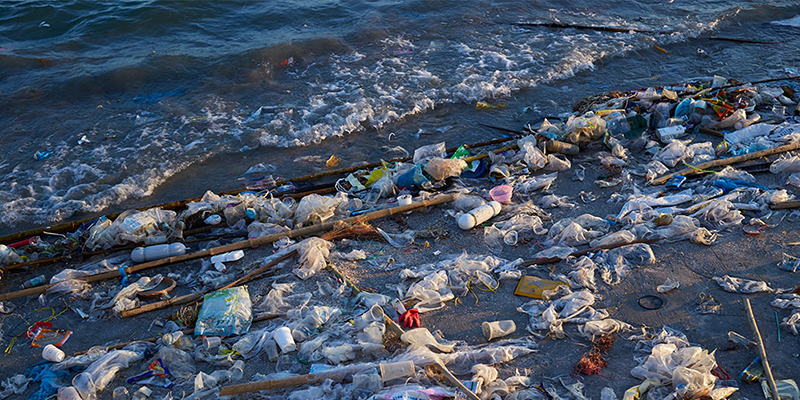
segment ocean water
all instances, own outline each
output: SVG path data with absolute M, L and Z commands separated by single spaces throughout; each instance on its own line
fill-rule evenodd
M 102 2 L 76 1 L 38 2 L 0 1 L 0 233 L 76 219 L 241 187 L 251 168 L 284 179 L 326 169 L 324 161 L 334 153 L 347 165 L 403 155 L 421 145 L 444 141 L 450 146 L 500 137 L 501 133 L 479 126 L 480 122 L 520 129 L 526 124 L 570 110 L 578 99 L 595 93 L 673 83 L 686 78 L 717 75 L 753 80 L 785 76 L 787 69 L 800 71 L 800 4 L 795 1 L 750 1 L 674 0 L 669 2 L 599 1 L 288 1 L 275 0 L 252 2 L 200 2 L 186 1 Z M 647 29 L 663 33 L 619 33 L 520 26 L 528 21 Z M 491 111 L 475 111 L 476 101 L 505 106 Z M 775 42 L 779 44 L 751 44 L 711 39 L 728 38 Z

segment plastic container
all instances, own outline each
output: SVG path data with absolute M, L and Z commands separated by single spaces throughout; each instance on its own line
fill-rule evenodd
M 502 203 L 506 203 L 510 200 L 513 193 L 513 187 L 509 185 L 500 185 L 493 188 L 489 191 L 489 194 L 493 200 Z
M 681 125 L 676 125 L 656 129 L 657 136 L 660 141 L 664 142 L 681 137 L 686 136 L 687 134 L 685 127 Z
M 42 357 L 49 361 L 55 362 L 59 362 L 63 361 L 65 357 L 65 353 L 60 349 L 52 344 L 47 344 L 44 348 L 42 352 Z
M 273 338 L 283 353 L 288 353 L 296 350 L 296 345 L 294 340 L 292 336 L 292 331 L 288 327 L 284 326 L 277 329 L 273 334 Z
M 170 244 L 165 244 L 142 247 L 137 247 L 132 251 L 131 256 L 134 262 L 141 263 L 166 258 L 185 254 L 186 248 L 183 243 L 174 243 Z
M 559 153 L 567 155 L 576 155 L 580 153 L 580 148 L 573 144 L 568 143 L 561 141 L 551 139 L 546 142 L 545 145 L 546 150 L 551 153 Z
M 496 201 L 492 201 L 461 215 L 458 219 L 458 224 L 461 229 L 468 230 L 484 222 L 497 215 L 502 209 L 502 205 Z
M 183 335 L 183 331 L 175 331 L 175 332 L 164 334 L 161 339 L 163 344 L 168 345 L 172 345 L 176 343 Z
M 243 375 L 244 361 L 240 360 L 237 360 L 230 369 L 230 376 L 231 380 L 236 381 L 242 379 Z
M 221 345 L 221 338 L 216 336 L 208 336 L 203 338 L 203 346 L 208 350 L 218 347 Z
M 276 362 L 279 356 L 277 344 L 274 339 L 269 339 L 265 344 L 265 351 L 270 362 Z
M 412 360 L 406 361 L 388 363 L 380 363 L 380 371 L 382 379 L 385 382 L 398 378 L 409 377 L 415 375 L 415 366 Z
M 482 327 L 483 334 L 487 340 L 490 340 L 501 337 L 506 336 L 516 331 L 516 323 L 512 320 L 501 320 L 503 321 L 483 322 Z
M 227 268 L 223 263 L 237 261 L 243 258 L 245 254 L 243 250 L 237 250 L 235 251 L 229 252 L 217 255 L 211 257 L 211 262 L 219 272 L 226 272 Z

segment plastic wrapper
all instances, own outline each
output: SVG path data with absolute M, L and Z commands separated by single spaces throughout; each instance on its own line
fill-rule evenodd
M 0 265 L 12 265 L 24 262 L 22 259 L 12 248 L 7 247 L 6 245 L 0 244 Z
M 443 307 L 445 302 L 456 298 L 447 285 L 448 281 L 447 272 L 443 270 L 430 274 L 426 275 L 423 279 L 412 284 L 406 292 L 405 299 L 413 299 L 417 301 L 415 308 L 420 309 L 420 312 L 436 309 Z
M 565 259 L 574 253 L 578 251 L 576 248 L 568 246 L 551 246 L 546 249 L 536 253 L 533 257 L 535 259 L 547 259 L 552 258 Z
M 694 243 L 710 245 L 716 240 L 717 234 L 699 226 L 696 219 L 688 216 L 680 215 L 676 215 L 669 225 L 653 230 L 648 236 L 648 238 L 657 239 L 665 239 L 671 242 L 689 239 Z
M 30 379 L 26 378 L 25 375 L 20 374 L 16 374 L 9 377 L 0 383 L 0 399 L 4 399 L 14 394 L 20 395 L 25 392 L 29 383 L 30 383 Z
M 596 290 L 596 285 L 595 274 L 597 266 L 592 259 L 586 256 L 581 256 L 579 259 L 572 261 L 570 267 L 572 270 L 567 275 L 568 282 L 572 288 L 587 288 L 592 290 Z
M 135 282 L 126 286 L 116 293 L 112 300 L 96 308 L 105 309 L 113 307 L 113 310 L 118 313 L 138 307 L 139 303 L 137 296 L 139 292 L 150 290 L 158 286 L 162 280 L 162 276 L 159 274 L 153 277 L 141 277 Z
M 298 204 L 295 213 L 295 224 L 299 226 L 305 224 L 315 224 L 324 222 L 333 217 L 336 209 L 341 204 L 341 199 L 335 197 L 318 195 L 313 193 L 303 197 Z
M 723 290 L 735 293 L 743 293 L 747 294 L 750 293 L 765 292 L 769 293 L 774 291 L 766 282 L 762 281 L 749 280 L 740 278 L 732 277 L 728 275 L 725 275 L 721 277 L 715 277 L 713 278 Z
M 418 164 L 430 158 L 436 157 L 441 158 L 446 158 L 446 149 L 445 142 L 440 143 L 424 146 L 417 148 L 414 152 L 413 163 Z
M 213 292 L 205 295 L 203 304 L 198 315 L 195 330 L 195 336 L 225 336 L 246 334 L 249 329 L 252 319 L 251 300 L 246 286 L 239 286 Z
M 313 306 L 304 310 L 301 320 L 297 322 L 293 328 L 292 335 L 296 342 L 302 342 L 312 335 L 315 334 L 318 329 L 332 318 L 334 318 L 341 314 L 341 312 L 338 308 L 325 306 Z
M 793 294 L 783 294 L 779 296 L 770 303 L 771 306 L 782 309 L 793 308 L 800 308 L 800 295 Z
M 265 223 L 254 221 L 247 227 L 248 235 L 248 239 L 252 239 L 271 235 L 284 233 L 290 231 L 287 227 L 270 223 Z
M 296 245 L 300 258 L 298 266 L 294 271 L 295 275 L 304 280 L 309 278 L 326 267 L 328 258 L 330 254 L 330 250 L 333 246 L 333 244 L 321 238 L 312 237 L 304 240 Z

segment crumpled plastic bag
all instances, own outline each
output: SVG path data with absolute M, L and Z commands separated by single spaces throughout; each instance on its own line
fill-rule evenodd
M 576 204 L 569 201 L 567 196 L 559 196 L 552 194 L 543 196 L 542 195 L 541 202 L 541 206 L 546 209 L 549 208 L 558 208 L 571 209 L 576 207 Z
M 544 169 L 549 172 L 554 171 L 566 171 L 571 169 L 571 162 L 565 155 L 561 154 L 547 154 L 547 164 Z
M 762 281 L 749 280 L 740 278 L 732 277 L 727 274 L 721 277 L 715 277 L 713 278 L 723 290 L 735 293 L 750 293 L 765 292 L 769 293 L 774 291 L 766 282 Z
M 652 250 L 648 244 L 638 243 L 613 249 L 601 251 L 594 259 L 600 270 L 603 281 L 610 285 L 618 284 L 628 273 L 632 269 L 655 263 L 656 259 Z
M 0 244 L 0 265 L 12 265 L 24 262 L 23 261 L 22 258 L 15 252 L 13 248 L 10 248 L 5 245 Z
M 129 210 L 122 213 L 112 222 L 103 218 L 90 228 L 90 236 L 87 240 L 86 246 L 91 249 L 109 248 L 128 243 L 142 243 L 146 245 L 165 243 L 169 239 L 182 237 L 183 222 L 179 220 L 175 211 L 152 208 L 145 211 Z
M 688 158 L 692 158 L 694 154 L 690 154 L 687 147 L 689 141 L 673 140 L 666 146 L 659 151 L 653 158 L 653 160 L 658 161 L 671 168 L 676 166 L 680 162 Z
M 553 172 L 553 173 L 534 176 L 526 175 L 516 177 L 510 184 L 514 187 L 514 191 L 523 194 L 529 194 L 539 189 L 546 190 L 550 187 L 557 177 L 558 172 Z
M 313 295 L 309 292 L 293 294 L 296 283 L 272 283 L 272 289 L 262 299 L 255 308 L 264 314 L 279 315 L 284 314 L 290 310 L 304 308 L 308 303 Z
M 537 142 L 534 136 L 530 135 L 518 140 L 519 149 L 523 160 L 531 171 L 536 171 L 544 168 L 547 164 L 548 159 L 540 149 L 536 146 Z
M 710 372 L 716 367 L 716 363 L 713 352 L 709 353 L 698 346 L 682 346 L 682 343 L 660 343 L 653 347 L 650 354 L 642 363 L 631 370 L 631 375 L 639 379 L 649 379 L 662 384 L 671 384 L 680 398 L 692 398 L 699 393 L 707 393 L 713 388 L 717 378 Z
M 740 211 L 735 207 L 733 203 L 727 200 L 711 200 L 707 205 L 697 212 L 691 215 L 691 216 L 705 221 L 710 228 L 717 229 L 728 229 L 734 226 L 741 224 L 744 218 Z
M 296 245 L 300 260 L 298 265 L 293 272 L 301 279 L 306 280 L 318 272 L 327 267 L 327 260 L 330 254 L 330 250 L 333 246 L 332 243 L 320 238 L 312 237 L 304 240 Z
M 313 224 L 324 222 L 335 215 L 335 211 L 341 202 L 341 198 L 329 196 L 323 196 L 313 193 L 303 197 L 298 204 L 295 213 L 295 224 L 299 226 L 306 223 Z
M 121 289 L 114 297 L 111 301 L 103 305 L 96 307 L 99 309 L 113 308 L 115 312 L 120 313 L 123 311 L 138 307 L 139 303 L 137 296 L 139 292 L 150 290 L 158 286 L 162 279 L 162 275 L 159 274 L 151 278 L 149 277 L 142 277 L 135 282 Z
M 462 172 L 467 168 L 466 162 L 460 159 L 449 159 L 436 157 L 429 160 L 424 166 L 425 172 L 430 176 L 433 181 L 441 181 L 451 177 L 455 177 L 460 176 Z
M 567 141 L 580 145 L 584 145 L 593 140 L 601 138 L 606 132 L 606 121 L 593 113 L 589 112 L 581 116 L 570 116 L 566 123 L 565 133 Z
M 544 244 L 548 246 L 574 246 L 583 245 L 598 237 L 603 235 L 603 233 L 584 229 L 582 226 L 574 222 L 570 222 L 554 234 L 553 233 L 553 229 L 551 229 L 548 235 L 549 239 Z
M 566 336 L 563 329 L 563 324 L 568 322 L 583 323 L 594 320 L 601 320 L 608 317 L 608 312 L 604 310 L 595 310 L 592 306 L 595 302 L 595 296 L 588 290 L 581 290 L 564 296 L 553 301 L 533 300 L 520 306 L 517 310 L 530 316 L 530 324 L 528 329 L 532 334 L 537 330 L 548 330 L 558 338 L 562 338 Z
M 591 321 L 586 322 L 585 324 L 578 327 L 579 332 L 585 337 L 590 340 L 593 341 L 601 336 L 614 334 L 618 332 L 624 332 L 633 329 L 631 325 L 615 319 L 609 318 L 608 319 Z
M 0 399 L 4 399 L 9 396 L 13 394 L 20 394 L 24 393 L 27 388 L 28 384 L 30 383 L 30 379 L 26 378 L 24 374 L 17 374 L 8 377 L 4 382 L 0 383 Z
M 413 299 L 418 301 L 415 307 L 422 312 L 433 310 L 444 307 L 444 302 L 451 300 L 455 297 L 447 284 L 448 280 L 447 271 L 441 270 L 427 275 L 423 279 L 412 284 L 406 292 L 405 299 Z
M 673 242 L 688 239 L 693 243 L 709 245 L 713 244 L 717 237 L 717 233 L 699 226 L 697 219 L 683 215 L 675 215 L 672 221 L 669 225 L 654 229 L 647 237 L 651 239 L 666 239 L 667 242 Z
M 780 325 L 781 327 L 785 327 L 787 329 L 793 334 L 798 336 L 798 323 L 800 323 L 800 310 L 794 310 L 790 316 L 783 319 Z
M 252 303 L 246 286 L 238 286 L 206 294 L 195 325 L 195 336 L 221 336 L 240 335 L 248 332 L 252 319 Z
M 622 230 L 610 233 L 606 235 L 593 240 L 589 244 L 590 248 L 607 247 L 614 247 L 625 244 L 628 244 L 636 240 L 636 236 L 632 232 L 628 230 Z

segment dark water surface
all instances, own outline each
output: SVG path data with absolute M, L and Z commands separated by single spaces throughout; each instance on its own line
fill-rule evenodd
M 250 3 L 173 1 L 127 2 L 0 2 L 0 232 L 5 232 L 199 195 L 208 189 L 219 191 L 240 187 L 245 171 L 260 163 L 274 177 L 291 177 L 325 169 L 324 160 L 334 153 L 347 165 L 401 155 L 377 150 L 382 146 L 400 146 L 411 152 L 417 146 L 446 140 L 450 146 L 498 137 L 499 133 L 477 126 L 478 121 L 520 129 L 525 123 L 568 111 L 580 97 L 604 91 L 670 83 L 693 77 L 717 75 L 747 79 L 773 78 L 800 68 L 800 3 L 788 1 L 744 1 L 676 0 L 671 2 L 589 1 L 272 1 Z M 552 22 L 675 32 L 668 34 L 617 33 L 520 27 L 517 22 Z M 782 42 L 772 45 L 712 41 L 709 36 Z M 475 101 L 507 105 L 501 110 L 475 111 Z M 710 56 L 698 57 L 696 49 L 703 48 Z M 51 153 L 36 161 L 36 152 Z

